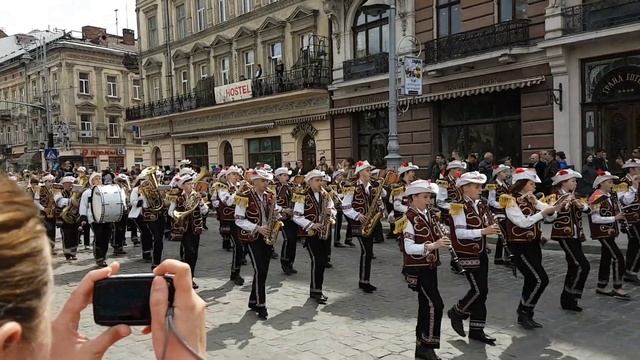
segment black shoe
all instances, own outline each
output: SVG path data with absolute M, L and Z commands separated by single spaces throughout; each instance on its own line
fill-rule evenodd
M 346 240 L 345 243 L 345 245 L 350 246 L 348 247 L 354 248 L 355 246 L 355 245 L 352 240 Z
M 614 290 L 612 296 L 617 299 L 626 301 L 630 301 L 631 300 L 630 295 L 626 293 L 622 293 L 622 294 Z
M 268 317 L 268 313 L 266 307 L 256 307 L 256 311 L 259 319 L 263 320 L 267 320 Z
M 434 349 L 428 348 L 426 348 L 420 344 L 416 345 L 415 353 L 415 357 L 416 359 L 427 360 L 441 360 L 441 358 L 436 355 Z
M 543 325 L 537 322 L 531 317 L 530 316 L 530 320 L 532 324 L 535 328 L 543 328 Z
M 311 293 L 310 298 L 314 300 L 319 304 L 326 304 L 326 303 L 328 299 L 329 298 L 322 294 L 312 294 Z
M 76 260 L 78 259 L 76 255 L 73 255 L 69 257 L 69 260 L 73 260 L 71 261 Z
M 495 261 L 494 259 L 494 264 L 497 265 L 505 265 L 505 261 L 502 259 L 496 259 Z
M 458 275 L 462 275 L 464 272 L 459 270 L 457 267 L 453 266 L 452 265 L 450 269 L 451 271 L 451 272 Z
M 254 311 L 258 311 L 258 308 L 256 304 L 248 304 L 249 309 L 250 309 Z
M 377 287 L 374 286 L 368 283 L 359 283 L 359 286 L 363 291 L 367 293 L 371 293 L 377 290 Z
M 282 268 L 284 274 L 288 276 L 294 274 L 293 270 L 294 270 L 293 268 L 285 265 L 283 265 Z
M 96 263 L 97 267 L 102 268 L 106 267 L 108 266 L 106 262 L 107 261 L 101 260 L 103 261 L 97 261 Z
M 128 253 L 122 249 L 117 249 L 119 250 L 114 250 L 114 253 L 112 253 L 116 256 L 122 255 L 126 255 Z
M 482 330 L 471 330 L 469 333 L 469 339 L 477 340 L 486 344 L 493 345 L 495 345 L 496 338 L 489 336 Z
M 460 336 L 465 337 L 466 335 L 464 328 L 463 320 L 464 320 L 460 315 L 455 312 L 453 308 L 451 308 L 451 309 L 447 311 L 447 314 L 450 319 L 452 328 L 453 328 L 456 333 Z
M 635 285 L 640 285 L 640 279 L 635 274 L 625 273 L 623 277 L 623 281 L 631 283 Z
M 273 252 L 271 254 L 271 259 L 278 259 L 279 257 L 277 253 Z
M 562 303 L 561 301 L 561 305 L 562 309 L 571 311 L 580 312 L 584 309 L 582 308 L 575 303 Z
M 133 245 L 135 247 L 140 247 L 141 246 L 140 242 L 134 242 Z
M 518 319 L 517 321 L 519 325 L 528 330 L 532 330 L 536 328 L 535 324 L 530 316 L 522 314 L 518 314 Z
M 325 265 L 325 268 L 331 268 L 334 266 L 329 262 L 328 261 Z
M 236 272 L 233 272 L 230 277 L 230 281 L 231 279 L 233 281 L 235 285 L 240 286 L 244 285 L 244 278 L 242 278 L 240 274 Z
M 192 288 L 194 289 L 198 289 L 199 287 L 198 283 L 197 285 L 193 280 L 192 282 Z
M 334 243 L 334 247 L 339 248 L 344 248 L 347 246 L 339 242 L 335 242 L 337 243 Z
M 241 261 L 241 265 L 247 265 L 247 261 L 244 257 Z
M 372 259 L 376 259 L 378 258 L 374 255 L 376 254 L 372 254 Z

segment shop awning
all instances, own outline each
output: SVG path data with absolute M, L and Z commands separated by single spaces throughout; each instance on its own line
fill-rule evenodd
M 425 94 L 420 96 L 409 98 L 403 98 L 398 101 L 399 105 L 418 104 L 462 97 L 522 88 L 537 85 L 546 81 L 545 76 L 541 75 L 536 77 L 500 82 L 478 86 L 452 90 L 442 92 Z M 329 114 L 339 114 L 380 109 L 388 107 L 388 100 L 370 103 L 353 105 L 329 110 Z
M 223 128 L 211 130 L 194 132 L 182 133 L 177 133 L 172 136 L 176 138 L 187 137 L 191 137 L 207 135 L 213 135 L 226 134 L 245 131 L 250 130 L 258 130 L 269 129 L 275 127 L 275 125 L 273 122 L 269 122 L 269 123 L 250 125 L 235 127 Z
M 326 119 L 326 113 L 319 114 L 309 115 L 275 120 L 275 125 L 279 126 L 282 125 L 293 125 L 301 123 L 305 123 L 310 122 L 324 120 Z

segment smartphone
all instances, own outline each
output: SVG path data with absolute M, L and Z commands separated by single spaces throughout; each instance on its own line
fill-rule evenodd
M 111 326 L 122 324 L 136 326 L 145 326 L 151 324 L 150 304 L 149 305 L 152 282 L 155 276 L 152 274 L 126 274 L 124 275 L 116 275 L 96 282 L 94 287 L 93 298 L 93 304 L 94 322 L 99 325 L 106 326 Z M 170 274 L 164 277 L 169 286 L 169 305 L 172 305 L 175 292 L 173 285 L 173 278 Z

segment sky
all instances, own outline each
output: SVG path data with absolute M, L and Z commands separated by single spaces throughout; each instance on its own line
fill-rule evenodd
M 91 25 L 106 28 L 110 34 L 116 34 L 116 16 L 114 10 L 118 8 L 118 34 L 122 34 L 122 29 L 128 27 L 135 30 L 137 35 L 135 12 L 135 0 L 0 0 L 3 5 L 0 14 L 0 28 L 10 35 L 18 33 L 26 33 L 35 29 L 42 30 L 58 28 L 60 29 L 80 31 L 83 25 Z

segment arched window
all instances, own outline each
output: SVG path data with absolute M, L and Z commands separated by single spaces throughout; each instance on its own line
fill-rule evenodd
M 354 37 L 354 45 L 355 51 L 354 58 L 359 58 L 388 51 L 388 34 L 389 28 L 388 11 L 378 16 L 371 16 L 367 15 L 360 10 L 358 10 L 352 30 Z
M 227 141 L 226 141 L 223 146 L 223 165 L 225 166 L 229 166 L 233 165 L 233 152 L 231 144 Z
M 313 137 L 306 135 L 302 141 L 302 151 L 303 169 L 307 169 L 307 171 L 316 167 L 316 143 Z
M 160 149 L 157 147 L 156 146 L 153 150 L 152 155 L 152 164 L 155 166 L 161 166 L 162 164 L 162 157 Z

